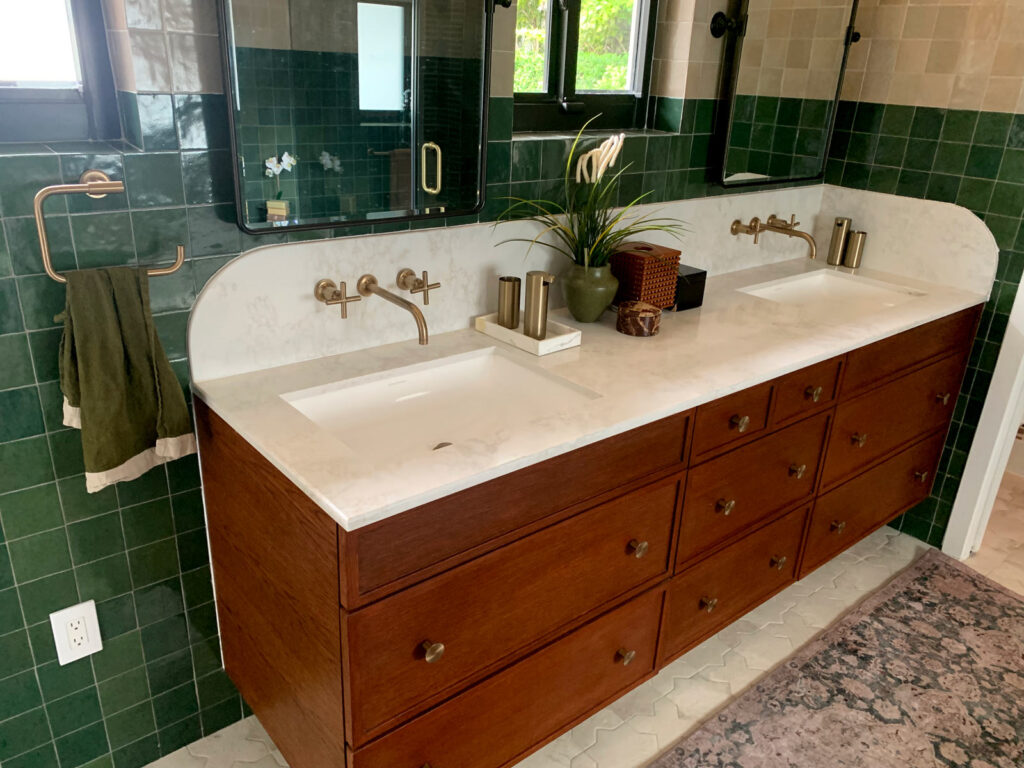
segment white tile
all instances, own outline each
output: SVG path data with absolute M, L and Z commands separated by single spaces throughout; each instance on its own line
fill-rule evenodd
M 703 672 L 691 678 L 678 680 L 674 689 L 668 696 L 674 703 L 682 716 L 702 719 L 718 709 L 730 699 L 732 695 L 729 684 L 723 682 L 710 680 Z
M 150 768 L 204 768 L 207 762 L 206 758 L 195 756 L 189 752 L 187 747 L 183 747 L 164 756 L 150 764 Z
M 794 652 L 794 645 L 788 638 L 772 635 L 766 627 L 764 631 L 746 638 L 734 649 L 734 653 L 742 657 L 749 668 L 755 670 L 766 671 L 777 665 Z
M 602 730 L 611 730 L 617 728 L 625 721 L 610 708 L 605 708 L 570 730 L 570 736 L 572 743 L 582 751 L 587 749 L 596 743 L 598 732 Z
M 730 651 L 725 657 L 725 664 L 721 667 L 708 667 L 702 674 L 712 681 L 726 683 L 733 695 L 739 694 L 763 674 L 761 670 L 749 668 L 743 656 L 734 651 Z
M 250 727 L 248 720 L 242 720 L 227 727 L 188 746 L 188 750 L 192 755 L 206 758 L 206 768 L 231 768 L 237 763 L 256 763 L 265 757 L 269 757 L 269 749 L 266 743 L 248 738 Z
M 612 731 L 598 731 L 596 744 L 587 750 L 586 754 L 593 759 L 598 768 L 635 768 L 643 764 L 658 753 L 658 742 L 655 735 L 637 732 L 627 722 Z
M 671 699 L 665 697 L 655 702 L 651 715 L 637 715 L 627 721 L 632 729 L 643 734 L 649 734 L 655 736 L 659 750 L 663 750 L 684 736 L 698 721 L 693 717 L 682 717 L 675 703 Z

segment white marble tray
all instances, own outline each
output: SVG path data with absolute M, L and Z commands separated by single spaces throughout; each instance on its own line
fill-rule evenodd
M 578 329 L 548 319 L 546 339 L 540 340 L 524 335 L 521 324 L 514 330 L 500 325 L 496 322 L 497 312 L 489 315 L 480 316 L 475 319 L 476 330 L 534 355 L 541 356 L 580 345 L 582 332 Z

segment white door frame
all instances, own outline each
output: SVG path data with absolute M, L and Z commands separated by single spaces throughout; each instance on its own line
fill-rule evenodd
M 991 382 L 942 545 L 943 552 L 960 560 L 966 559 L 980 546 L 1009 457 L 1018 428 L 1024 418 L 1024 284 L 1016 295 Z

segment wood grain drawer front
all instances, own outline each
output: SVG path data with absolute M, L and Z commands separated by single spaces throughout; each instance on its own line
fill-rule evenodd
M 807 574 L 901 512 L 929 495 L 945 439 L 943 432 L 918 443 L 874 468 L 819 498 L 812 514 L 802 567 L 802 576 Z
M 839 357 L 804 368 L 782 377 L 776 382 L 776 402 L 772 419 L 773 423 L 779 424 L 791 421 L 803 414 L 812 413 L 830 405 L 838 395 L 839 379 L 843 358 Z
M 644 488 L 552 526 L 356 612 L 348 616 L 348 648 L 354 737 L 357 747 L 367 736 L 396 725 L 396 719 L 417 705 L 453 691 L 468 678 L 626 592 L 667 573 L 673 522 L 681 480 L 675 478 Z M 443 657 L 428 664 L 423 643 L 443 643 Z
M 669 582 L 662 638 L 663 658 L 675 656 L 732 621 L 758 603 L 794 580 L 804 524 L 807 514 L 806 508 L 801 508 L 772 523 L 690 568 Z
M 853 351 L 849 353 L 841 392 L 844 397 L 854 394 L 875 382 L 880 382 L 931 358 L 945 354 L 968 349 L 976 329 L 981 309 L 979 305 Z
M 711 547 L 737 535 L 772 513 L 791 507 L 812 495 L 827 433 L 829 414 L 822 413 L 703 464 L 690 471 L 687 484 L 676 560 L 678 566 Z
M 964 355 L 948 357 L 880 387 L 872 392 L 838 406 L 829 444 L 821 486 L 827 487 L 852 475 L 890 452 L 928 432 L 943 427 L 951 417 L 958 395 L 963 374 Z
M 369 745 L 353 752 L 352 768 L 420 768 L 427 765 L 443 768 L 495 768 L 514 762 L 600 706 L 625 692 L 653 672 L 662 593 L 659 589 L 640 596 L 602 616 Z M 623 653 L 630 656 L 626 664 Z
M 694 419 L 694 436 L 692 451 L 694 459 L 727 445 L 751 438 L 766 428 L 773 384 L 765 383 L 727 396 L 698 407 Z
M 362 595 L 369 595 L 405 578 L 401 585 L 415 580 L 419 572 L 443 567 L 443 562 L 531 524 L 536 524 L 547 516 L 651 474 L 681 466 L 692 412 L 672 416 L 478 485 L 356 531 L 353 535 L 359 573 L 346 580 Z

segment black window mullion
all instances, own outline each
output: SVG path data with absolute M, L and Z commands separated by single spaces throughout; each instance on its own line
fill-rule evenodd
M 576 77 L 579 36 L 580 6 L 581 0 L 561 0 L 565 5 L 565 10 L 561 15 L 566 22 L 562 32 L 560 43 L 561 56 L 559 101 L 564 105 L 568 102 L 573 101 L 576 93 Z

